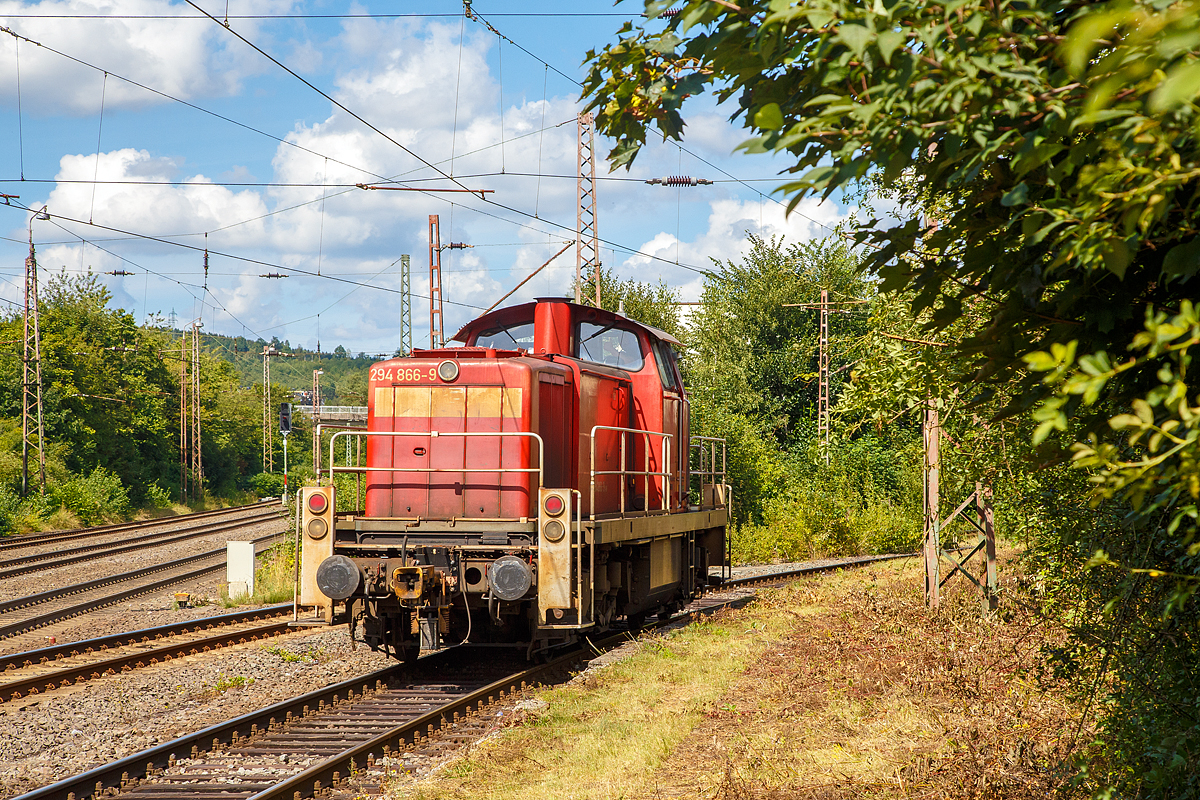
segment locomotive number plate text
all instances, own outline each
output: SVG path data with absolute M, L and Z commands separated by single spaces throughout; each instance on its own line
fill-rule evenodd
M 421 382 L 426 381 L 432 382 L 437 380 L 437 371 L 435 366 L 426 368 L 387 368 L 377 367 L 371 368 L 369 378 L 371 382 L 386 381 Z

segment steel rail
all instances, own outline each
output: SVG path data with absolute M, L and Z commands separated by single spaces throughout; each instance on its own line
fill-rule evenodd
M 98 637 L 0 656 L 0 673 L 30 665 L 44 663 L 129 645 L 146 643 L 168 637 L 248 622 L 257 621 L 290 612 L 293 604 L 287 603 L 231 613 L 198 618 L 181 622 Z
M 224 560 L 179 574 L 171 575 L 150 583 L 140 585 L 98 598 L 46 613 L 0 627 L 0 639 L 37 629 L 46 625 L 82 614 L 222 569 L 225 565 Z M 178 568 L 199 561 L 225 557 L 226 549 L 220 549 L 131 572 L 74 585 L 63 589 L 22 598 L 9 602 L 31 601 L 13 608 L 23 608 L 80 592 Z M 282 535 L 281 531 L 249 540 L 258 545 Z
M 127 652 L 94 662 L 63 666 L 41 674 L 0 682 L 0 703 L 21 699 L 26 696 L 73 685 L 92 679 L 128 671 L 190 655 L 195 655 L 228 645 L 244 643 L 289 632 L 288 619 L 269 624 L 218 633 L 198 639 L 185 640 L 148 649 Z M 276 616 L 290 614 L 290 609 L 276 612 Z
M 276 498 L 267 498 L 256 503 L 182 515 L 106 525 L 86 528 L 31 534 L 25 534 L 15 537 L 0 537 L 0 551 L 45 544 L 53 542 L 116 533 L 128 530 L 193 521 L 197 519 L 234 513 L 262 507 Z
M 85 800 L 117 795 L 128 789 L 131 797 L 153 794 L 153 787 L 144 785 L 138 790 L 142 777 L 153 779 L 180 758 L 197 757 L 201 751 L 217 750 L 288 724 L 297 716 L 308 718 L 316 707 L 318 718 L 328 703 L 336 708 L 346 701 L 370 695 L 372 683 L 378 689 L 389 679 L 403 675 L 408 666 L 400 664 L 314 691 L 215 725 L 27 793 L 13 800 Z M 525 689 L 531 682 L 567 675 L 576 664 L 590 659 L 596 652 L 628 641 L 628 632 L 617 632 L 599 640 L 588 640 L 591 649 L 580 647 L 545 664 L 536 665 L 504 677 L 378 735 L 346 749 L 272 785 L 261 787 L 246 800 L 293 800 L 336 787 L 358 767 L 366 766 L 370 760 L 417 744 L 461 714 L 479 713 L 513 692 Z M 851 559 L 731 580 L 707 593 L 785 581 L 795 577 L 911 556 L 889 555 Z M 650 630 L 752 601 L 752 594 L 709 604 L 646 626 Z M 421 658 L 417 664 L 431 669 L 463 653 L 461 648 L 451 648 Z M 222 794 L 231 798 L 247 795 L 247 791 L 237 792 L 237 784 L 222 784 Z
M 115 542 L 91 544 L 65 550 L 31 555 L 0 561 L 0 579 L 38 571 L 51 569 L 107 556 L 140 549 L 148 546 L 155 547 L 243 527 L 254 522 L 263 522 L 279 516 L 276 512 L 270 511 L 226 522 L 208 523 L 197 527 L 157 532 Z
M 821 573 L 849 567 L 863 566 L 886 561 L 906 558 L 919 557 L 921 553 L 906 553 L 856 557 L 835 560 L 830 563 L 813 564 L 790 569 L 726 580 L 719 584 L 710 585 L 704 589 L 703 593 L 719 592 L 731 588 L 742 588 L 781 582 L 792 578 Z
M 215 522 L 188 529 L 166 530 L 116 542 L 98 543 L 51 553 L 44 553 L 0 561 L 0 579 L 8 578 L 42 570 L 55 570 L 59 567 L 137 550 L 146 547 L 158 547 L 214 534 L 219 534 L 225 530 L 234 530 L 254 523 L 269 522 L 272 517 L 279 517 L 272 511 L 248 517 L 243 517 L 232 522 Z

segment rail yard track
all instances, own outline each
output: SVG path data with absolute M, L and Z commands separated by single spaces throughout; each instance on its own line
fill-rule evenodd
M 289 630 L 286 617 L 291 614 L 291 603 L 209 617 L 7 655 L 0 657 L 0 704 L 88 680 L 206 652 L 222 647 L 277 636 Z
M 543 664 L 532 666 L 472 647 L 451 648 L 422 658 L 414 665 L 396 665 L 268 706 L 28 793 L 17 800 L 82 800 L 113 796 L 135 800 L 285 800 L 325 794 L 343 787 L 354 775 L 357 793 L 377 788 L 387 768 L 405 753 L 424 747 L 453 746 L 458 731 L 479 727 L 478 716 L 527 686 L 560 681 L 597 650 L 611 648 L 627 640 L 628 633 L 616 633 Z M 749 601 L 755 587 L 777 584 L 800 576 L 905 557 L 895 555 L 838 560 L 728 581 L 659 626 Z M 430 738 L 438 731 L 445 735 L 431 743 Z
M 148 528 L 181 524 L 189 524 L 197 520 L 221 518 L 261 509 L 275 509 L 276 505 L 267 501 L 261 501 L 256 503 L 182 515 L 63 531 L 29 534 L 0 538 L 0 553 L 68 541 L 101 537 L 132 531 L 144 530 Z
M 0 603 L 0 640 L 18 635 L 167 587 L 221 570 L 225 567 L 226 549 L 224 547 L 122 573 L 98 578 L 6 601 Z M 281 535 L 282 530 L 251 538 L 260 552 L 267 544 Z M 254 520 L 253 525 L 263 520 Z
M 91 542 L 67 549 L 28 554 L 0 560 L 0 580 L 27 573 L 58 568 L 105 556 L 135 551 L 147 547 L 162 546 L 244 527 L 250 524 L 266 521 L 278 516 L 278 511 L 273 507 L 254 509 L 251 514 L 229 521 L 211 522 L 163 531 L 157 531 L 120 539 L 115 542 Z

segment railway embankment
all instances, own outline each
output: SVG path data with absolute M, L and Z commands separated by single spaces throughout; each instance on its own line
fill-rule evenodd
M 799 580 L 781 589 L 764 591 L 748 608 L 725 611 L 697 624 L 650 634 L 593 663 L 568 684 L 539 693 L 497 713 L 484 735 L 415 772 L 391 776 L 385 793 L 391 797 L 503 798 L 730 797 L 996 796 L 1040 798 L 1063 788 L 1072 771 L 1063 766 L 1079 754 L 1091 733 L 1064 690 L 1043 672 L 1043 648 L 1055 644 L 1057 631 L 1026 602 L 1017 565 L 1010 560 L 1001 572 L 1006 601 L 999 615 L 981 620 L 977 594 L 949 583 L 942 611 L 931 615 L 923 604 L 921 562 L 909 559 Z

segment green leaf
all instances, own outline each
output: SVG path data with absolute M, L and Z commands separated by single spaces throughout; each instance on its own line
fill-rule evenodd
M 1126 271 L 1132 260 L 1132 252 L 1122 239 L 1112 238 L 1105 242 L 1100 251 L 1106 268 L 1123 280 Z
M 755 114 L 754 119 L 754 126 L 763 130 L 779 130 L 783 125 L 783 116 L 780 106 L 776 103 L 768 103 L 760 108 Z
M 906 36 L 902 31 L 886 30 L 878 34 L 876 40 L 876 45 L 885 63 L 890 66 L 890 60 L 894 51 L 905 43 Z
M 1160 113 L 1171 110 L 1193 100 L 1200 92 L 1200 61 L 1174 66 L 1151 95 L 1149 101 L 1149 108 L 1154 113 Z
M 1188 278 L 1196 274 L 1200 267 L 1200 235 L 1182 244 L 1177 245 L 1167 252 L 1163 262 L 1163 272 L 1167 275 L 1173 277 Z
M 857 56 L 861 57 L 866 47 L 875 35 L 866 26 L 853 23 L 845 23 L 837 28 L 837 35 Z
M 1029 191 L 1028 185 L 1023 181 L 1006 193 L 1001 200 L 1001 204 L 1006 207 L 1010 207 L 1023 204 L 1027 202 Z

